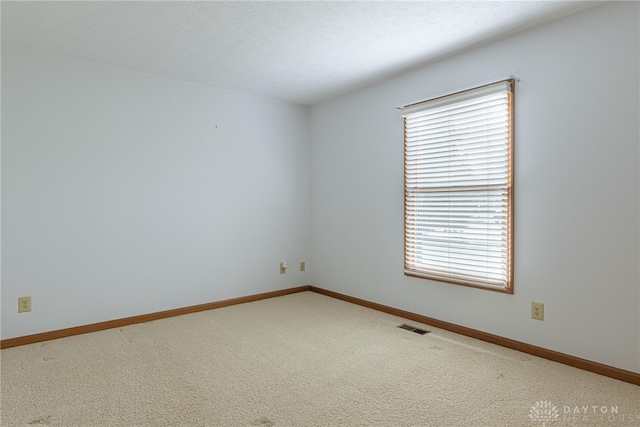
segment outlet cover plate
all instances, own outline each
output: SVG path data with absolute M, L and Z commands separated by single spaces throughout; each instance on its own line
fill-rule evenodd
M 23 297 L 19 297 L 18 300 L 18 313 L 30 312 L 31 310 L 31 296 L 25 296 Z
M 531 305 L 531 318 L 537 320 L 543 321 L 544 319 L 544 304 L 539 302 L 532 302 Z

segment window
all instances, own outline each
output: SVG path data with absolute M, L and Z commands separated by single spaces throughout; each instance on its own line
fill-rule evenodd
M 405 169 L 405 235 L 404 264 L 405 274 L 436 280 L 512 293 L 513 289 L 513 106 L 514 80 L 510 79 L 407 106 L 401 109 L 404 121 Z

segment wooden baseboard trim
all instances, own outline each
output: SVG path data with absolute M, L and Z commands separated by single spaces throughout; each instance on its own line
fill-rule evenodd
M 66 337 L 120 327 L 187 314 L 230 306 L 250 302 L 301 292 L 308 291 L 310 286 L 306 285 L 298 287 L 252 295 L 186 307 L 107 321 L 30 335 L 2 340 L 0 342 L 0 349 L 8 348 Z
M 397 316 L 481 340 L 588 371 L 634 384 L 640 385 L 640 374 L 591 361 L 551 350 L 436 319 L 384 305 L 313 286 L 306 285 L 298 287 L 252 295 L 175 309 L 74 327 L 14 338 L 0 340 L 0 349 L 8 348 L 109 329 L 203 311 L 271 298 L 306 291 L 310 291 Z
M 439 328 L 526 353 L 577 368 L 634 384 L 640 385 L 640 373 L 624 370 L 573 356 L 525 343 L 436 319 L 361 299 L 316 287 L 311 285 L 308 290 L 321 294 L 407 319 L 426 324 Z

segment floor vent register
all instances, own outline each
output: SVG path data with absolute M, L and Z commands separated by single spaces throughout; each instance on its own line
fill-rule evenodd
M 432 332 L 418 328 L 406 324 L 402 324 L 397 327 L 403 329 L 422 335 Z

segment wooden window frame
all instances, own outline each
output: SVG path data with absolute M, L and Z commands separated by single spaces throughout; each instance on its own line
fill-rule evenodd
M 515 78 L 507 78 L 455 92 L 407 105 L 400 109 L 405 111 L 436 100 L 445 100 L 452 96 L 470 92 L 502 82 L 509 82 L 509 88 L 507 92 L 508 129 L 507 133 L 508 139 L 506 148 L 507 152 L 507 174 L 505 189 L 507 195 L 506 232 L 506 243 L 507 259 L 505 267 L 506 283 L 502 286 L 474 283 L 468 280 L 461 280 L 450 277 L 443 277 L 421 272 L 414 268 L 410 268 L 407 261 L 408 255 L 407 224 L 408 220 L 407 207 L 407 200 L 409 192 L 407 185 L 407 122 L 406 113 L 403 119 L 404 171 L 404 274 L 408 276 L 488 290 L 510 294 L 514 293 L 513 267 L 514 251 L 513 215 L 514 209 L 514 115 L 515 93 Z M 453 192 L 451 188 L 444 191 Z

